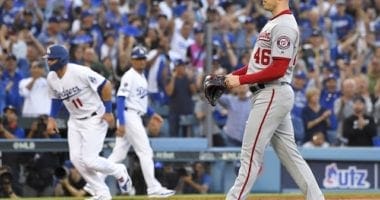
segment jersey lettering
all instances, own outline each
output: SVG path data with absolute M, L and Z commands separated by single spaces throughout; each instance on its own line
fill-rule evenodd
M 80 93 L 81 91 L 81 89 L 77 86 L 67 89 L 65 89 L 61 92 L 60 92 L 57 90 L 53 89 L 53 91 L 55 95 L 56 96 L 63 100 L 68 100 L 69 98 L 74 96 Z
M 147 96 L 148 92 L 147 89 L 142 88 L 144 87 L 140 87 L 136 89 L 137 93 L 136 95 L 142 99 L 143 98 L 146 96 Z
M 254 53 L 254 57 L 255 63 L 263 65 L 268 65 L 270 63 L 270 59 L 271 51 L 270 49 L 264 49 L 258 48 L 256 52 Z

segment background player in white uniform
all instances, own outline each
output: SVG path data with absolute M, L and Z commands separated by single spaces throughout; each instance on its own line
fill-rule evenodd
M 256 179 L 263 162 L 264 151 L 266 146 L 270 142 L 282 162 L 305 196 L 307 200 L 323 200 L 324 197 L 309 167 L 298 151 L 295 142 L 293 129 L 290 116 L 290 111 L 294 102 L 294 94 L 292 89 L 289 84 L 291 80 L 300 38 L 298 27 L 296 21 L 289 8 L 289 0 L 263 0 L 263 7 L 273 13 L 273 18 L 267 22 L 261 31 L 252 53 L 248 66 L 245 67 L 228 75 L 225 81 L 228 87 L 232 88 L 244 84 L 250 84 L 250 88 L 253 93 L 253 105 L 246 125 L 241 152 L 241 166 L 237 177 L 234 184 L 228 193 L 226 199 L 231 200 L 240 199 L 246 199 Z
M 146 50 L 141 45 L 133 48 L 131 55 L 131 62 L 132 66 L 122 77 L 120 85 L 117 94 L 117 111 L 118 125 L 116 133 L 116 143 L 112 153 L 111 154 L 108 159 L 114 162 L 122 162 L 126 157 L 130 146 L 132 145 L 139 159 L 140 164 L 147 187 L 147 191 L 148 197 L 167 197 L 175 194 L 175 191 L 169 190 L 162 186 L 155 177 L 154 170 L 153 153 L 145 128 L 144 128 L 141 116 L 145 114 L 151 117 L 151 120 L 158 120 L 162 122 L 161 116 L 153 112 L 153 110 L 148 107 L 148 100 L 147 81 L 144 72 L 146 64 Z
M 47 127 L 50 133 L 58 131 L 56 123 L 54 119 L 57 115 L 63 103 L 70 114 L 68 122 L 68 140 L 70 159 L 76 168 L 95 192 L 93 199 L 107 200 L 112 198 L 109 189 L 103 180 L 98 176 L 97 171 L 106 174 L 115 176 L 118 180 L 120 188 L 123 192 L 128 192 L 132 187 L 131 180 L 124 165 L 120 164 L 116 164 L 104 158 L 99 156 L 109 124 L 114 124 L 114 118 L 112 113 L 111 94 L 111 86 L 110 82 L 100 75 L 89 68 L 84 66 L 68 63 L 69 55 L 67 51 L 63 46 L 57 45 L 48 47 L 46 56 L 50 71 L 47 78 L 49 87 L 49 91 L 52 98 L 52 107 Z

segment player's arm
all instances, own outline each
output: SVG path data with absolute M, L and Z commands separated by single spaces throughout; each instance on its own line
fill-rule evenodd
M 55 118 L 57 118 L 58 114 L 60 110 L 63 105 L 63 103 L 61 99 L 55 99 L 53 98 L 51 103 L 51 107 L 49 116 L 47 126 L 47 133 L 50 134 L 54 134 L 59 132 L 59 130 L 56 123 Z
M 240 84 L 248 84 L 257 83 L 268 82 L 276 80 L 284 76 L 288 67 L 290 62 L 290 58 L 284 58 L 276 57 L 278 58 L 273 58 L 273 62 L 266 68 L 256 73 L 248 74 L 239 76 L 239 80 Z
M 104 120 L 111 126 L 113 125 L 114 121 L 114 117 L 112 111 L 112 100 L 111 102 L 112 96 L 112 87 L 111 83 L 107 80 L 106 79 L 99 85 L 98 90 L 104 105 L 105 109 L 105 113 L 103 117 Z
M 117 96 L 116 103 L 116 114 L 118 122 L 118 124 L 116 132 L 116 136 L 121 137 L 123 137 L 125 133 L 125 119 L 124 115 L 125 105 L 125 96 Z

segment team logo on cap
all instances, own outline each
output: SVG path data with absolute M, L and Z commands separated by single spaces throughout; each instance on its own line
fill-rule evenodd
M 290 46 L 290 38 L 286 36 L 280 36 L 277 40 L 277 44 L 278 48 L 283 49 L 281 50 L 288 49 Z

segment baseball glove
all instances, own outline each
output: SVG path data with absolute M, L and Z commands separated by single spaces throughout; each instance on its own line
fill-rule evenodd
M 224 93 L 227 88 L 226 84 L 225 83 L 225 76 L 221 75 L 207 75 L 205 79 L 203 85 L 205 96 L 209 103 L 213 106 L 215 106 L 218 99 Z

